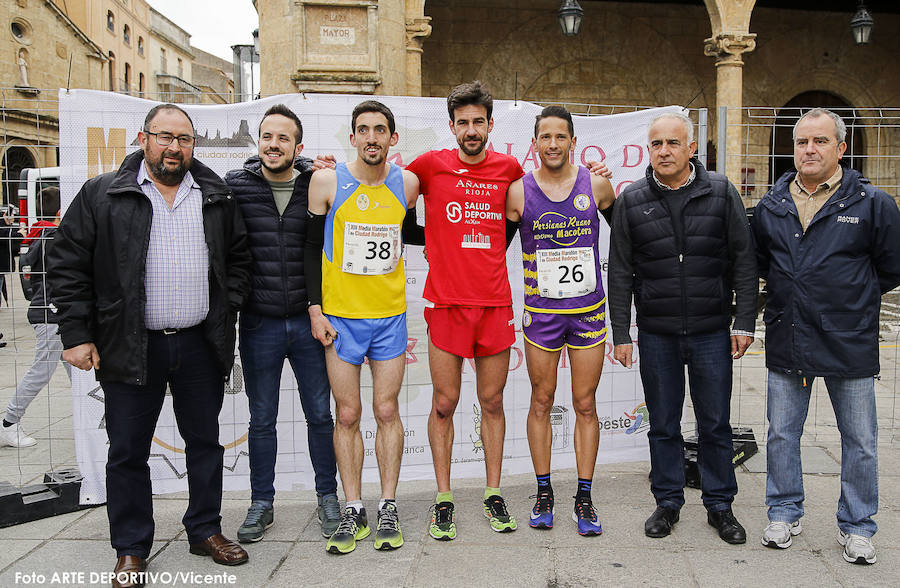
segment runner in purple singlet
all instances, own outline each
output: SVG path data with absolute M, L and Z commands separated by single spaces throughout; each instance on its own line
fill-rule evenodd
M 608 210 L 616 197 L 609 181 L 569 162 L 576 142 L 571 114 L 562 106 L 549 106 L 537 117 L 533 143 L 543 165 L 510 185 L 507 197 L 506 216 L 512 222 L 520 221 L 525 283 L 525 305 L 523 315 L 523 333 L 527 343 L 525 352 L 532 393 L 527 423 L 528 438 L 538 485 L 537 500 L 531 514 L 530 525 L 535 528 L 551 528 L 553 524 L 553 493 L 550 477 L 552 431 L 550 421 L 557 381 L 557 370 L 562 349 L 566 346 L 571 366 L 572 402 L 576 417 L 574 434 L 578 481 L 573 517 L 580 535 L 600 535 L 602 528 L 592 504 L 590 491 L 599 440 L 595 395 L 604 361 L 606 336 L 605 293 L 601 280 L 598 241 L 600 221 L 597 210 Z

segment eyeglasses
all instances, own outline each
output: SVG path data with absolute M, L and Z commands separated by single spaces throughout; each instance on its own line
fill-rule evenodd
M 183 148 L 193 147 L 195 141 L 195 137 L 191 135 L 182 135 L 176 136 L 170 133 L 163 132 L 159 133 L 156 133 L 144 130 L 145 134 L 154 136 L 158 145 L 163 146 L 169 146 L 175 140 L 177 140 L 179 146 Z

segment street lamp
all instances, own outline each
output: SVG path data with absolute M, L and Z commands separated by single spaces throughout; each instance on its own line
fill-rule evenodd
M 851 21 L 850 26 L 856 45 L 863 45 L 869 43 L 874 23 L 873 19 L 866 7 L 863 0 L 859 0 L 858 7 Z
M 577 0 L 562 0 L 560 7 L 557 12 L 558 21 L 564 35 L 569 36 L 575 36 L 579 33 L 584 15 L 584 11 Z

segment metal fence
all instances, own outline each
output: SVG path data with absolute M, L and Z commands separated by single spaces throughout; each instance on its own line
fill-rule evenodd
M 738 117 L 733 110 L 720 107 L 717 111 L 716 131 L 718 151 L 716 170 L 724 174 L 726 169 L 738 168 L 740 176 L 730 178 L 739 188 L 748 206 L 755 206 L 781 174 L 793 169 L 792 129 L 797 120 L 812 107 L 787 107 L 743 107 Z M 843 108 L 830 107 L 845 120 L 847 128 L 845 160 L 854 168 L 863 173 L 873 184 L 896 198 L 900 197 L 900 108 L 876 107 Z M 741 149 L 735 153 L 725 152 L 725 138 L 728 130 L 739 130 Z
M 786 112 L 782 109 L 756 107 L 743 109 L 741 120 L 729 120 L 720 114 L 711 126 L 707 109 L 691 109 L 690 116 L 697 126 L 698 155 L 711 168 L 723 169 L 729 160 L 738 160 L 744 177 L 737 183 L 750 206 L 760 199 L 777 175 L 776 171 L 791 163 L 790 143 L 785 153 L 783 134 L 789 138 L 792 125 L 802 109 Z M 28 96 L 15 89 L 0 89 L 0 161 L 4 201 L 15 193 L 21 168 L 57 166 L 58 159 L 58 90 L 44 90 Z M 42 439 L 38 449 L 16 450 L 0 447 L 0 479 L 20 485 L 32 482 L 50 470 L 75 464 L 72 424 L 72 403 L 66 371 L 59 369 L 28 411 L 25 429 Z M 900 108 L 858 109 L 842 113 L 847 121 L 852 165 L 860 167 L 873 183 L 897 197 L 900 185 Z M 21 268 L 15 266 L 4 276 L 8 298 L 0 299 L 0 331 L 7 346 L 0 348 L 0 408 L 4 407 L 33 360 L 35 337 L 26 317 L 28 305 L 20 287 Z M 882 371 L 876 382 L 880 441 L 891 444 L 900 441 L 900 408 L 897 403 L 900 374 L 900 292 L 894 291 L 883 298 L 880 345 Z M 756 345 L 735 366 L 732 407 L 733 425 L 752 426 L 758 440 L 764 440 L 766 428 L 766 371 L 764 365 L 763 325 L 758 323 Z M 834 416 L 822 381 L 814 383 L 805 442 L 832 441 L 838 437 Z M 650 107 L 567 103 L 567 107 L 575 114 L 598 116 L 643 109 Z M 741 127 L 743 153 L 727 153 L 704 138 L 724 135 L 729 124 Z M 694 427 L 692 410 L 685 410 L 687 429 Z M 11 242 L 8 236 L 5 243 L 0 240 L 0 253 Z

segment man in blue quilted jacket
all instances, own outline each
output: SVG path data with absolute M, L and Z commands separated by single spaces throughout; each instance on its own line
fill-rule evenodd
M 752 223 L 760 272 L 767 281 L 768 296 L 765 310 L 768 417 L 766 501 L 769 523 L 761 536 L 764 546 L 786 549 L 800 532 L 804 506 L 800 443 L 815 377 L 824 378 L 841 436 L 841 492 L 836 515 L 844 559 L 850 563 L 872 564 L 877 560 L 871 538 L 878 528 L 872 518 L 878 507 L 877 428 L 874 376 L 879 372 L 878 329 L 881 295 L 900 284 L 900 211 L 892 198 L 876 188 L 858 171 L 839 165 L 846 148 L 846 125 L 837 114 L 817 107 L 801 117 L 793 129 L 795 171 L 784 174 L 756 207 Z
M 333 422 L 323 346 L 311 335 L 304 265 L 304 248 L 308 215 L 307 192 L 313 169 L 312 161 L 299 155 L 302 149 L 302 124 L 297 115 L 284 104 L 277 104 L 267 110 L 259 125 L 258 155 L 249 158 L 241 169 L 230 171 L 224 179 L 236 196 L 246 223 L 252 259 L 250 296 L 240 315 L 239 342 L 241 361 L 250 410 L 249 443 L 251 502 L 245 521 L 237 533 L 240 542 L 257 542 L 274 522 L 274 483 L 277 448 L 276 423 L 278 414 L 280 381 L 285 358 L 289 361 L 297 382 L 300 401 L 307 425 L 309 454 L 314 469 L 318 506 L 317 512 L 323 535 L 329 537 L 339 524 L 341 511 L 337 496 L 336 464 L 333 446 Z

